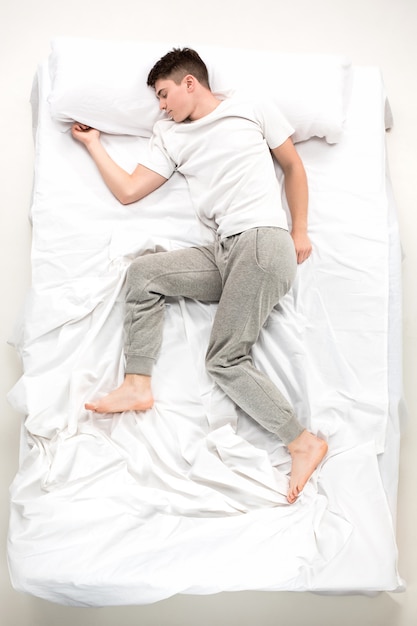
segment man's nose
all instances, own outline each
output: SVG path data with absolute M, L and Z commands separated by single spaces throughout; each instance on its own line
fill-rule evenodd
M 159 102 L 159 106 L 160 110 L 165 110 L 166 108 L 166 102 L 161 100 Z

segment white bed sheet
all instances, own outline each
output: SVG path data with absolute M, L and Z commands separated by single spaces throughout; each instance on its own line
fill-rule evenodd
M 204 354 L 215 306 L 182 300 L 168 303 L 163 348 L 154 376 L 155 407 L 151 411 L 98 418 L 83 410 L 85 400 L 107 393 L 123 377 L 122 331 L 124 275 L 133 256 L 160 248 L 171 249 L 200 242 L 207 236 L 193 216 L 185 183 L 179 174 L 139 204 L 123 207 L 109 194 L 84 149 L 51 120 L 46 100 L 50 88 L 47 67 L 40 66 L 34 91 L 36 166 L 31 216 L 33 223 L 32 286 L 13 341 L 23 360 L 24 374 L 9 395 L 11 403 L 25 415 L 20 469 L 12 485 L 8 556 L 14 588 L 58 603 L 95 606 L 151 603 L 178 593 L 204 594 L 237 590 L 307 590 L 330 593 L 396 591 L 404 587 L 397 570 L 395 519 L 401 397 L 399 244 L 394 206 L 387 180 L 385 146 L 385 92 L 378 68 L 354 68 L 353 90 L 344 139 L 336 146 L 314 139 L 297 145 L 306 167 L 310 186 L 310 228 L 314 255 L 298 269 L 296 284 L 264 328 L 253 355 L 293 403 L 303 423 L 329 441 L 329 454 L 296 503 L 290 506 L 285 498 L 289 460 L 285 447 L 241 412 L 212 384 L 204 369 Z M 104 136 L 109 151 L 124 167 L 134 168 L 145 140 L 124 136 Z

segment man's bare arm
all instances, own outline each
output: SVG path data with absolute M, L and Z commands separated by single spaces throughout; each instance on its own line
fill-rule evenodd
M 119 201 L 123 204 L 128 204 L 139 200 L 161 186 L 167 179 L 155 172 L 139 164 L 131 174 L 127 172 L 112 160 L 100 141 L 100 132 L 78 123 L 74 123 L 71 130 L 72 136 L 84 145 L 93 159 L 104 181 L 110 190 Z
M 282 145 L 272 150 L 274 156 L 282 168 L 284 175 L 284 185 L 292 222 L 291 234 L 293 238 L 296 250 L 298 264 L 304 261 L 311 255 L 312 247 L 308 234 L 308 189 L 306 173 L 302 162 L 295 148 L 291 139 L 287 139 Z

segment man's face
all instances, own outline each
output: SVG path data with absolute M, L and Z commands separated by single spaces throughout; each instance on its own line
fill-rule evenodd
M 166 112 L 167 116 L 176 122 L 182 122 L 189 118 L 193 108 L 187 83 L 186 77 L 178 85 L 171 79 L 158 79 L 155 84 L 155 89 L 156 95 L 159 101 L 159 107 Z

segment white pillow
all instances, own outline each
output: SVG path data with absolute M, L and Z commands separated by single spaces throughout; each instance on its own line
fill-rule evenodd
M 52 86 L 49 101 L 52 118 L 64 122 L 78 121 L 108 133 L 137 135 L 147 137 L 151 135 L 154 123 L 164 115 L 159 110 L 154 90 L 146 86 L 147 75 L 156 61 L 173 47 L 184 47 L 173 44 L 105 41 L 65 37 L 52 40 L 49 62 Z M 344 57 L 333 55 L 284 54 L 275 52 L 188 44 L 198 52 L 208 67 L 212 91 L 219 93 L 229 93 L 233 91 L 243 91 L 274 100 L 295 130 L 294 141 L 304 141 L 314 136 L 323 137 L 330 143 L 336 143 L 341 139 L 351 85 L 351 62 Z

